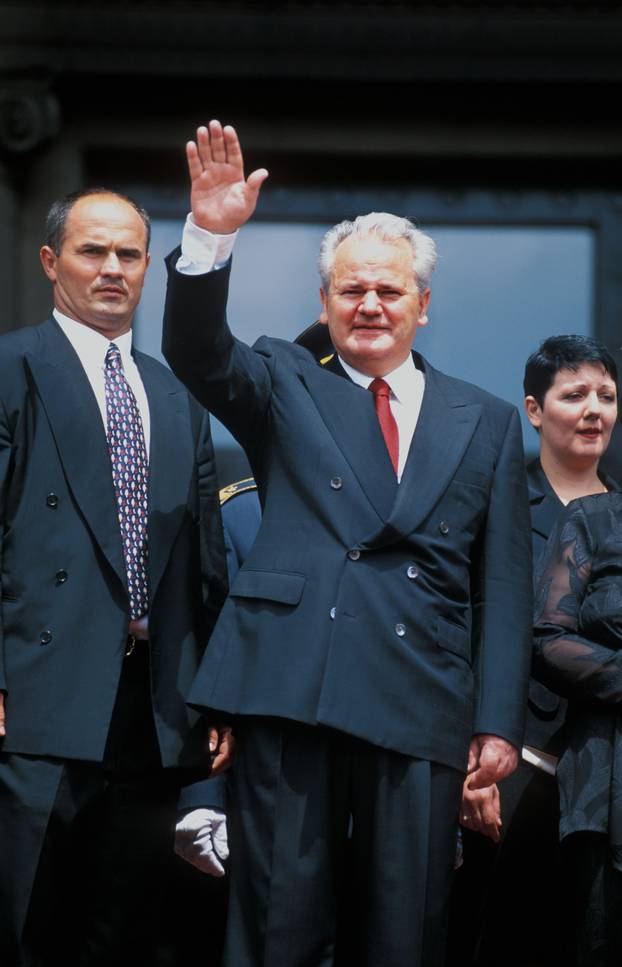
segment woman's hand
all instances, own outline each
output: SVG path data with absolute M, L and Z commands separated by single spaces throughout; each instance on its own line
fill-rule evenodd
M 500 830 L 502 826 L 500 808 L 500 795 L 498 787 L 495 783 L 483 789 L 470 789 L 471 776 L 467 776 L 463 788 L 463 795 L 460 810 L 460 822 L 465 828 L 480 833 L 496 842 L 500 841 Z

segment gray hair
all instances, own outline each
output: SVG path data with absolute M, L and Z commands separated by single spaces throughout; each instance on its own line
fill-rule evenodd
M 332 275 L 335 253 L 340 243 L 353 234 L 363 237 L 375 235 L 383 241 L 392 242 L 404 239 L 410 244 L 413 254 L 413 269 L 418 289 L 421 295 L 428 287 L 437 261 L 436 247 L 433 239 L 415 227 L 409 219 L 388 213 L 371 212 L 365 215 L 359 216 L 353 221 L 345 220 L 337 224 L 326 233 L 321 244 L 318 265 L 324 291 L 328 291 Z

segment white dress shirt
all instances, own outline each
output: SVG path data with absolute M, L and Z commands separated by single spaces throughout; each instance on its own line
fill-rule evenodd
M 399 483 L 402 475 L 420 412 L 424 389 L 424 375 L 415 366 L 410 354 L 402 364 L 383 378 L 390 388 L 390 407 L 398 428 L 399 442 L 399 453 L 397 477 Z M 188 275 L 202 274 L 218 268 L 225 264 L 231 254 L 237 234 L 217 235 L 197 226 L 189 213 L 185 224 L 182 239 L 181 254 L 176 265 L 177 270 Z M 356 370 L 339 356 L 340 364 L 353 381 L 367 390 L 373 378 Z
M 422 403 L 425 382 L 423 373 L 415 367 L 413 356 L 409 354 L 402 364 L 391 372 L 382 377 L 390 389 L 389 405 L 397 425 L 399 438 L 399 454 L 397 474 L 398 483 L 401 478 L 417 423 Z M 367 390 L 374 378 L 356 370 L 338 355 L 341 365 L 353 382 Z
M 194 275 L 203 274 L 223 266 L 231 255 L 238 232 L 225 235 L 212 233 L 196 225 L 190 212 L 186 219 L 182 236 L 181 255 L 176 264 L 176 268 L 181 274 Z
M 53 315 L 77 354 L 92 388 L 101 413 L 104 428 L 107 432 L 107 419 L 105 393 L 105 357 L 111 343 L 109 339 L 87 325 L 76 321 L 54 308 Z M 149 456 L 150 436 L 150 417 L 147 397 L 141 377 L 132 355 L 132 335 L 131 330 L 113 340 L 120 352 L 125 375 L 136 399 L 142 422 L 147 456 Z

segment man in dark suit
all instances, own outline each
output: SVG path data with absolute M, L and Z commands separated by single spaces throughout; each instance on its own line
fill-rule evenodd
M 2 637 L 0 648 L 0 825 L 2 840 L 0 871 L 0 959 L 4 967 L 16 965 L 126 963 L 151 965 L 163 865 L 170 853 L 180 783 L 209 772 L 209 742 L 217 772 L 228 756 L 229 733 L 207 728 L 183 702 L 226 590 L 224 551 L 208 416 L 164 366 L 132 348 L 131 324 L 148 264 L 149 221 L 146 212 L 130 199 L 99 189 L 67 196 L 50 209 L 41 260 L 54 291 L 54 316 L 40 326 L 9 333 L 0 340 L 0 453 Z
M 531 624 L 531 585 L 528 513 L 519 420 L 514 408 L 463 382 L 443 376 L 410 349 L 417 327 L 425 324 L 435 244 L 403 218 L 374 214 L 335 227 L 325 238 L 320 255 L 322 321 L 329 329 L 336 355 L 323 366 L 301 347 L 264 337 L 251 349 L 232 337 L 224 316 L 232 235 L 252 215 L 265 170 L 244 177 L 241 150 L 234 130 L 212 121 L 188 147 L 193 205 L 181 252 L 171 256 L 164 339 L 165 355 L 187 386 L 225 422 L 247 451 L 264 511 L 258 536 L 235 580 L 190 697 L 193 705 L 219 708 L 234 717 L 239 751 L 233 778 L 232 879 L 226 962 L 229 967 L 327 965 L 337 962 L 396 967 L 442 964 L 447 900 L 455 851 L 460 786 L 467 766 L 483 786 L 513 770 L 522 736 Z M 356 930 L 342 931 L 344 884 L 359 892 Z M 341 869 L 350 826 L 349 869 Z

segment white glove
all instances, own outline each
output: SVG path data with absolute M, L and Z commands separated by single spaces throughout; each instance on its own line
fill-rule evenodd
M 191 811 L 181 818 L 176 825 L 175 842 L 175 852 L 185 860 L 203 872 L 216 877 L 224 877 L 225 871 L 222 861 L 228 859 L 229 853 L 227 838 L 226 814 L 220 810 L 207 808 L 200 808 Z

